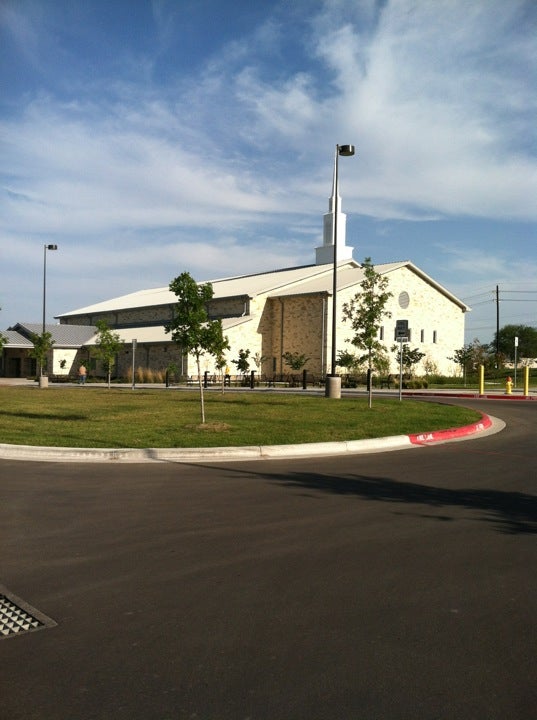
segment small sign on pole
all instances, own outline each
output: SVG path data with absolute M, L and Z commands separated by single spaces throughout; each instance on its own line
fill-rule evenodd
M 132 339 L 132 390 L 136 389 L 135 388 L 135 355 L 137 344 L 137 339 Z
M 514 386 L 516 389 L 517 385 L 517 351 L 519 343 L 519 339 L 517 335 L 514 338 Z
M 403 369 L 403 343 L 408 341 L 406 337 L 399 337 L 399 355 L 400 355 L 399 359 L 400 363 L 399 372 L 399 401 L 402 401 L 402 391 Z
M 408 320 L 397 320 L 396 322 L 395 339 L 399 341 L 403 339 L 404 342 L 408 342 L 409 331 L 408 328 Z

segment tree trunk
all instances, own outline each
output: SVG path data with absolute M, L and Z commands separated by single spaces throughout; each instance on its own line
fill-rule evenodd
M 201 373 L 199 357 L 197 357 L 196 360 L 198 376 L 200 396 L 201 418 L 201 423 L 205 425 L 204 395 L 203 390 L 203 383 L 201 377 Z
M 370 410 L 372 407 L 372 398 L 373 376 L 371 350 L 369 353 L 368 365 L 369 369 L 369 379 L 368 406 Z

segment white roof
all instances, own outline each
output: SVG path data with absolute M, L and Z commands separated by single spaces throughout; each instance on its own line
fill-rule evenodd
M 271 297 L 278 297 L 323 292 L 332 294 L 333 264 L 310 265 L 272 271 L 270 272 L 219 279 L 211 281 L 214 293 L 214 299 L 242 296 L 253 298 L 262 294 Z M 58 315 L 57 318 L 91 315 L 120 310 L 176 304 L 177 300 L 175 294 L 166 287 L 138 291 Z M 376 265 L 375 270 L 383 275 L 406 266 L 413 272 L 460 307 L 465 312 L 471 309 L 455 296 L 409 261 L 396 262 Z M 353 260 L 342 261 L 338 267 L 337 286 L 341 289 L 357 284 L 363 280 L 363 271 L 360 264 Z
M 78 315 L 88 315 L 102 313 L 120 309 L 130 309 L 174 304 L 177 300 L 176 296 L 167 288 L 154 288 L 156 289 L 143 290 L 117 297 L 55 316 L 58 318 L 71 317 Z
M 240 296 L 254 297 L 260 294 L 270 293 L 275 294 L 279 289 L 296 287 L 294 286 L 315 277 L 330 274 L 333 265 L 304 266 L 250 275 L 211 280 L 215 299 Z M 117 297 L 58 315 L 57 318 L 70 317 L 78 315 L 90 315 L 112 311 L 174 304 L 178 301 L 176 295 L 166 287 L 143 290 Z M 359 267 L 357 263 L 351 261 L 353 265 Z

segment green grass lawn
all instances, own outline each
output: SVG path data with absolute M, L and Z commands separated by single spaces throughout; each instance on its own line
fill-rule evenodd
M 206 424 L 201 426 L 199 395 L 197 391 L 108 389 L 87 386 L 71 388 L 0 387 L 0 443 L 51 446 L 99 448 L 171 448 L 285 444 L 360 439 L 423 432 L 466 425 L 480 419 L 479 413 L 466 408 L 407 399 L 374 398 L 373 407 L 369 410 L 366 397 L 333 399 L 309 395 L 225 391 L 205 393 Z

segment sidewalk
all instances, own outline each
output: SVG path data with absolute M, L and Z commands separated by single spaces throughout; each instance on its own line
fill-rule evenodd
M 512 394 L 508 395 L 502 385 L 496 384 L 492 387 L 485 382 L 485 392 L 481 395 L 476 388 L 440 388 L 408 390 L 402 390 L 402 397 L 455 397 L 499 399 L 506 400 L 537 400 L 537 388 L 530 388 L 528 396 L 524 396 L 522 386 L 512 390 Z M 243 386 L 225 387 L 225 392 L 242 392 L 289 393 L 305 393 L 324 394 L 325 388 L 312 386 L 305 389 L 301 387 L 269 387 L 261 386 L 253 388 Z M 172 385 L 168 387 L 162 383 L 136 383 L 133 390 L 146 389 L 177 391 L 197 391 L 197 385 Z M 0 386 L 23 386 L 39 388 L 37 380 L 22 378 L 8 378 L 0 377 Z M 372 391 L 374 396 L 398 397 L 400 392 L 396 389 L 376 388 Z M 366 396 L 368 391 L 364 388 L 342 388 L 342 396 Z M 53 390 L 57 389 L 79 387 L 79 383 L 73 382 L 59 383 L 51 382 L 46 389 Z M 106 380 L 101 382 L 86 382 L 84 388 L 107 388 Z M 110 389 L 133 389 L 132 383 L 117 383 L 113 382 Z M 204 390 L 210 392 L 221 392 L 221 386 L 210 386 Z

